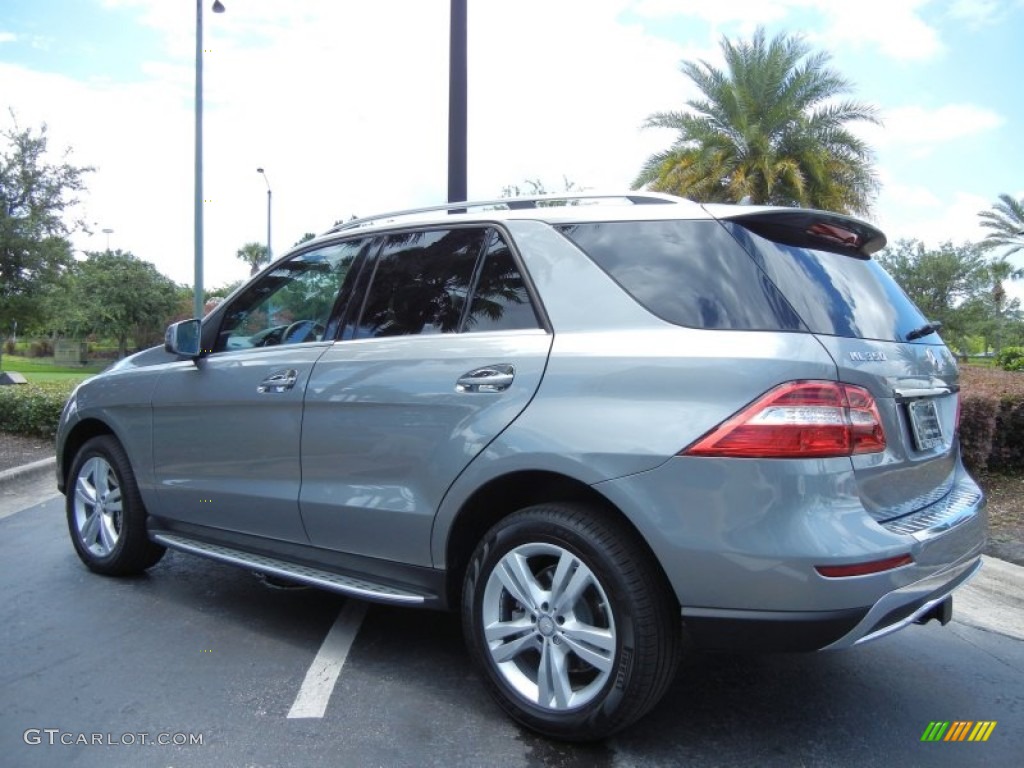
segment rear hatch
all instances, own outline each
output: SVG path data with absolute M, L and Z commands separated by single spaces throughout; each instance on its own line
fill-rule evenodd
M 960 462 L 956 438 L 959 409 L 959 380 L 956 362 L 935 328 L 870 254 L 885 246 L 883 233 L 856 219 L 821 212 L 781 209 L 756 209 L 748 213 L 742 209 L 708 206 L 772 281 L 837 364 L 839 381 L 866 388 L 875 398 L 887 443 L 882 452 L 857 454 L 852 457 L 859 494 L 869 514 L 890 529 L 912 533 L 936 521 L 929 516 L 913 514 L 952 495 Z

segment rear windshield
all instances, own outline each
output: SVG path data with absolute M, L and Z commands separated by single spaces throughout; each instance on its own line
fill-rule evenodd
M 736 222 L 723 222 L 726 229 L 730 231 L 781 291 L 811 331 L 818 334 L 889 341 L 903 341 L 909 332 L 926 324 L 926 319 L 886 271 L 876 261 L 803 247 L 780 244 L 753 233 Z M 935 343 L 939 337 L 932 335 L 921 338 L 921 343 Z
M 718 222 L 710 220 L 695 221 L 653 221 L 584 223 L 559 226 L 558 230 L 591 258 L 637 301 L 649 311 L 666 321 L 692 328 L 731 330 L 807 330 L 796 313 L 767 275 Z

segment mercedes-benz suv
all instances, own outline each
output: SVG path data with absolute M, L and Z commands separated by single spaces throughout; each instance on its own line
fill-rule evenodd
M 74 548 L 88 567 L 102 574 L 131 574 L 155 565 L 168 547 L 371 601 L 461 611 L 468 650 L 499 705 L 517 721 L 544 734 L 567 739 L 596 739 L 627 726 L 655 705 L 674 677 L 685 633 L 699 649 L 808 650 L 847 648 L 913 623 L 951 618 L 951 592 L 978 570 L 985 529 L 984 498 L 960 462 L 958 367 L 939 334 L 870 255 L 886 243 L 882 232 L 854 218 L 810 210 L 700 204 L 641 191 L 611 197 L 530 198 L 455 204 L 352 220 L 292 249 L 203 318 L 170 326 L 165 345 L 129 357 L 76 389 L 63 412 L 58 435 L 58 474 Z

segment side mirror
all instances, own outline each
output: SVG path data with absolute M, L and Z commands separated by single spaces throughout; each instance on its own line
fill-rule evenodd
M 183 357 L 198 358 L 200 354 L 201 320 L 191 319 L 169 325 L 165 334 L 165 350 L 169 353 Z

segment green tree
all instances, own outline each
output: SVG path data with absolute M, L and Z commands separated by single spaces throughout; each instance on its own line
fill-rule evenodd
M 831 57 L 825 52 L 814 53 L 800 37 L 782 35 L 769 40 L 759 27 L 751 40 L 734 43 L 723 37 L 721 46 L 727 65 L 724 71 L 704 61 L 683 61 L 680 69 L 700 90 L 702 97 L 686 102 L 687 110 L 650 114 L 644 126 L 676 129 L 678 136 L 670 148 L 649 157 L 633 185 L 685 196 L 701 202 L 741 202 L 808 207 L 847 213 L 866 213 L 878 187 L 871 148 L 849 130 L 848 124 L 858 122 L 879 123 L 874 106 L 839 98 L 853 91 L 851 83 L 827 66 Z
M 70 164 L 68 149 L 57 162 L 48 159 L 48 138 L 45 124 L 37 131 L 19 128 L 15 120 L 14 126 L 0 133 L 5 146 L 0 151 L 0 336 L 16 319 L 20 328 L 29 328 L 44 321 L 42 299 L 58 282 L 73 262 L 72 249 L 68 238 L 74 231 L 85 228 L 82 221 L 68 217 L 77 202 L 76 194 L 84 189 L 84 176 L 94 169 Z
M 91 332 L 117 339 L 120 358 L 126 354 L 130 338 L 139 346 L 145 346 L 158 340 L 167 324 L 179 309 L 181 287 L 159 272 L 155 266 L 127 252 L 109 251 L 87 253 L 87 259 L 75 265 L 70 276 L 65 324 L 80 333 Z
M 316 234 L 312 232 L 307 232 L 302 235 L 302 237 L 293 244 L 296 246 L 309 241 L 315 239 Z
M 986 249 L 1007 247 L 1004 256 L 1008 257 L 1024 249 L 1024 198 L 1016 200 L 1007 194 L 1000 194 L 998 202 L 994 203 L 989 210 L 979 212 L 978 216 L 983 219 L 981 226 L 990 230 L 980 244 Z M 1022 277 L 1024 270 L 1016 270 L 1015 278 Z
M 250 266 L 250 276 L 254 275 L 259 271 L 260 267 L 270 262 L 270 256 L 265 245 L 255 242 L 248 242 L 236 251 L 236 256 Z
M 979 245 L 967 243 L 957 246 L 949 242 L 942 243 L 937 249 L 927 251 L 922 242 L 915 240 L 901 240 L 889 246 L 876 256 L 877 260 L 893 277 L 929 320 L 936 320 L 943 323 L 942 336 L 950 345 L 966 354 L 969 336 L 973 333 L 984 332 L 984 325 L 992 316 L 990 305 L 991 272 L 989 263 Z
M 1007 280 L 1018 279 L 1024 276 L 1024 270 L 1016 269 L 1004 258 L 1000 258 L 988 263 L 988 268 L 990 287 L 988 296 L 992 310 L 986 339 L 991 338 L 994 351 L 997 355 L 1001 352 L 1003 339 L 1008 324 L 1012 322 L 1020 307 L 1020 299 L 1009 299 L 1004 284 Z M 981 247 L 985 248 L 982 242 Z

